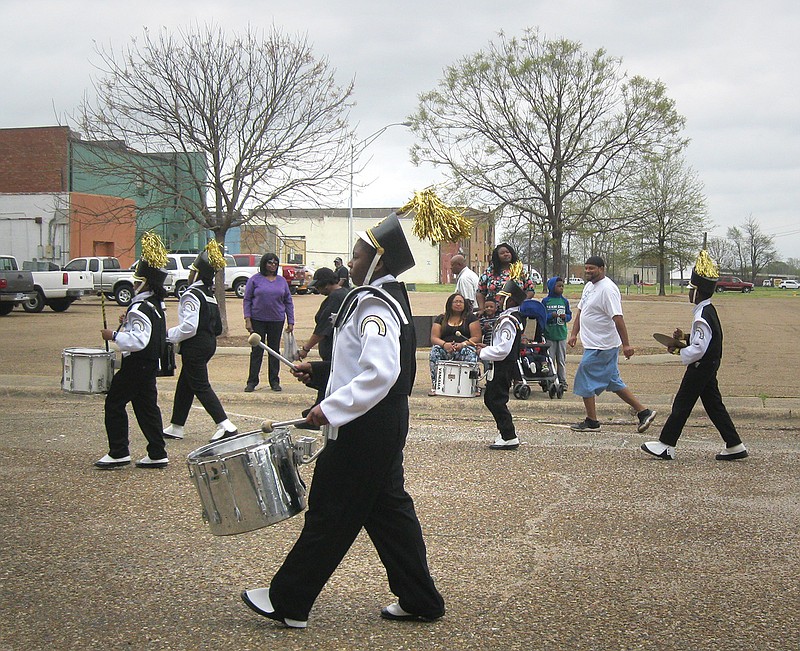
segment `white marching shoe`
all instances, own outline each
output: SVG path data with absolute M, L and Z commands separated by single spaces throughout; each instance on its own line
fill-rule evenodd
M 184 438 L 185 434 L 183 426 L 177 425 L 171 423 L 168 427 L 164 428 L 163 433 L 164 438 L 169 439 L 179 440 Z
M 715 459 L 729 461 L 747 458 L 749 455 L 747 450 L 743 443 L 725 449 L 716 455 Z
M 498 450 L 502 449 L 505 450 L 514 450 L 518 448 L 520 444 L 518 437 L 513 438 L 508 440 L 504 440 L 500 434 L 498 434 L 493 444 L 489 444 L 489 449 Z
M 659 441 L 649 441 L 651 442 L 646 442 L 641 445 L 641 450 L 661 459 L 666 460 L 675 460 L 675 447 L 667 445 Z
M 216 431 L 214 435 L 210 438 L 210 442 L 215 442 L 222 439 L 233 437 L 239 434 L 238 428 L 231 431 L 226 430 L 224 427 L 219 427 Z
M 159 459 L 153 460 L 148 455 L 143 458 L 137 461 L 135 464 L 137 468 L 166 468 L 168 464 L 168 458 L 166 457 Z
M 285 617 L 276 612 L 270 600 L 268 588 L 257 588 L 259 589 L 245 590 L 241 593 L 241 597 L 245 604 L 252 610 L 260 615 L 282 623 L 287 627 L 292 628 L 307 628 L 307 621 L 303 620 L 297 620 Z
M 131 464 L 131 457 L 127 456 L 119 458 L 114 458 L 107 454 L 93 464 L 100 469 L 108 469 L 125 466 Z

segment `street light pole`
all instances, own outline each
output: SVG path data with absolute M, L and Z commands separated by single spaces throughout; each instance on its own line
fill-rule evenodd
M 348 246 L 352 246 L 354 238 L 354 218 L 353 209 L 354 187 L 354 161 L 356 154 L 356 150 L 358 147 L 358 155 L 362 152 L 388 129 L 394 126 L 401 126 L 408 127 L 412 126 L 412 122 L 398 122 L 389 124 L 383 127 L 364 139 L 356 143 L 351 143 L 350 169 L 349 178 L 349 203 L 348 226 Z

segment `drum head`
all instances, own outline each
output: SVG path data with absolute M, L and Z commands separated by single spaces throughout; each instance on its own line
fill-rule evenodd
M 104 355 L 108 352 L 103 349 L 91 348 L 75 347 L 73 348 L 68 348 L 64 349 L 64 353 L 75 355 L 93 356 L 96 355 Z

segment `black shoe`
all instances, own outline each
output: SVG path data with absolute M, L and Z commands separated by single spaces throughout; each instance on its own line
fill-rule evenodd
M 589 418 L 585 418 L 584 420 L 576 424 L 570 426 L 570 429 L 574 431 L 600 431 L 600 422 L 596 420 L 590 420 Z
M 649 427 L 655 418 L 656 414 L 656 411 L 648 409 L 645 409 L 637 414 L 638 420 L 638 424 L 637 431 L 641 433 L 645 432 Z
M 244 392 L 254 392 L 255 388 L 257 385 L 249 383 L 245 386 Z
M 271 383 L 270 387 L 272 391 L 278 392 L 282 391 L 282 386 L 278 383 Z
M 715 460 L 728 461 L 732 461 L 747 458 L 749 455 L 747 450 L 744 445 L 740 443 L 738 445 L 727 448 L 715 456 Z

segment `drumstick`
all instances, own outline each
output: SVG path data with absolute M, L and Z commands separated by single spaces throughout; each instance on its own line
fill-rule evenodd
M 464 340 L 462 343 L 466 344 L 466 345 L 474 347 L 475 344 L 469 339 L 465 337 L 464 336 L 461 332 L 457 330 L 455 333 L 456 336 L 459 337 Z
M 101 302 L 101 308 L 103 324 L 103 330 L 107 329 L 107 321 L 105 305 L 105 294 L 102 292 L 100 292 Z M 104 340 L 106 352 L 109 352 L 109 344 L 108 340 Z
M 293 371 L 297 371 L 298 369 L 296 365 L 276 351 L 269 347 L 261 341 L 261 336 L 257 333 L 252 333 L 248 339 L 248 344 L 254 347 L 258 346 L 264 349 L 271 355 L 275 357 L 290 367 Z
M 304 418 L 278 422 L 274 422 L 270 420 L 266 420 L 262 421 L 261 427 L 262 433 L 271 433 L 276 427 L 280 427 L 284 426 L 302 424 L 308 421 Z

